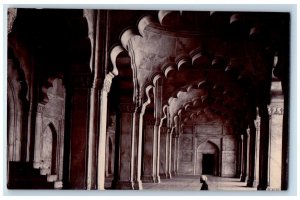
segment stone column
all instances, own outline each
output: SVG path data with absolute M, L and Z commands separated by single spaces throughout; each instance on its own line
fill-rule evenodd
M 176 146 L 175 153 L 176 151 L 175 158 L 175 175 L 178 175 L 179 163 L 179 136 L 176 136 L 175 140 Z
M 241 169 L 241 175 L 240 180 L 241 182 L 245 182 L 246 178 L 247 168 L 247 134 L 245 130 L 242 136 L 242 157 L 241 164 L 242 162 Z
M 281 182 L 282 154 L 282 139 L 283 107 L 283 102 L 277 102 L 277 104 L 272 102 L 269 108 L 270 120 L 270 139 L 269 146 L 270 144 L 269 157 L 269 171 L 270 169 L 269 176 L 269 186 L 268 190 L 277 190 L 275 191 L 281 190 Z
M 103 172 L 96 171 L 102 169 L 102 158 L 100 164 L 97 158 L 97 151 L 101 151 L 103 154 L 103 147 L 99 147 L 99 128 L 101 129 L 103 134 L 103 128 L 106 128 L 106 118 L 105 114 L 107 109 L 100 106 L 105 106 L 107 97 L 106 96 L 109 91 L 109 87 L 107 91 L 100 91 L 103 83 L 103 77 L 107 69 L 108 57 L 107 55 L 108 51 L 108 37 L 107 33 L 110 26 L 106 26 L 109 19 L 108 11 L 100 10 L 96 10 L 84 9 L 83 14 L 87 21 L 89 33 L 88 34 L 91 44 L 91 49 L 90 66 L 94 74 L 92 87 L 90 91 L 89 124 L 88 147 L 88 156 L 87 179 L 87 189 L 104 189 L 103 177 Z M 106 83 L 104 83 L 104 88 L 107 87 Z M 103 139 L 103 135 L 100 136 L 102 140 Z M 105 111 L 105 113 L 99 111 L 102 109 L 101 111 Z M 102 103 L 102 98 L 104 100 Z
M 106 151 L 105 149 L 106 145 L 107 125 L 107 96 L 111 86 L 112 80 L 114 76 L 114 75 L 110 73 L 105 77 L 103 87 L 101 91 L 100 106 L 100 130 L 98 142 L 98 156 L 97 169 L 98 173 L 97 180 L 97 186 L 98 190 L 104 190 L 105 178 L 105 159 Z
M 160 131 L 161 127 L 160 124 L 160 120 L 158 120 L 156 119 L 154 127 L 154 135 L 153 152 L 154 156 L 153 157 L 154 175 L 154 178 L 156 183 L 160 183 L 160 177 L 159 173 L 160 163 Z
M 87 189 L 87 163 L 88 139 L 89 111 L 89 107 L 90 99 L 89 91 L 91 80 L 90 73 L 76 73 L 71 76 L 73 81 L 72 88 L 70 92 L 70 100 L 71 104 L 69 108 L 70 116 L 68 116 L 70 121 L 70 135 L 64 139 L 69 140 L 70 144 L 65 146 L 68 148 L 67 152 L 70 152 L 68 168 L 69 166 L 69 188 L 74 189 Z
M 251 121 L 249 125 L 250 131 L 249 138 L 250 136 L 249 149 L 249 163 L 247 185 L 249 187 L 253 187 L 255 170 L 255 159 L 256 141 L 256 131 L 255 126 L 253 121 Z
M 131 172 L 134 183 L 134 189 L 137 190 L 142 190 L 141 174 L 142 158 L 142 144 L 143 124 L 143 117 L 145 109 L 144 105 L 140 107 L 136 107 L 135 110 L 133 117 L 133 123 L 132 138 L 131 143 L 132 141 L 131 154 L 132 152 L 131 161 Z
M 236 176 L 234 177 L 239 178 L 240 178 L 241 174 L 241 166 L 242 150 L 242 138 L 243 137 L 239 136 L 237 138 L 237 144 L 238 142 L 237 148 L 237 152 L 236 159 L 237 157 L 236 172 Z
M 173 134 L 171 140 L 172 138 L 172 143 L 171 150 L 172 148 L 171 161 L 171 175 L 174 176 L 175 176 L 176 160 L 176 136 L 177 135 Z
M 268 186 L 268 162 L 269 142 L 269 116 L 268 112 L 267 107 L 268 106 L 264 105 L 259 108 L 259 114 L 261 118 L 260 129 L 260 139 L 259 164 L 259 184 L 257 187 L 258 190 L 266 190 Z
M 155 161 L 156 156 L 155 147 L 156 147 L 155 142 L 154 127 L 155 122 L 153 118 L 150 113 L 145 116 L 145 127 L 143 141 L 144 141 L 143 150 L 143 172 L 142 181 L 145 182 L 150 182 L 154 183 L 156 178 L 155 176 L 156 168 L 156 159 Z
M 289 85 L 288 83 L 289 77 L 285 84 L 287 84 L 287 86 L 285 90 L 284 91 L 284 109 L 283 116 L 282 135 L 282 159 L 281 164 L 282 162 L 281 175 L 281 190 L 287 190 L 289 185 L 288 186 L 289 180 L 289 157 L 290 143 L 289 135 L 291 132 L 289 129 L 289 123 L 290 125 L 289 117 L 290 113 L 289 108 L 290 110 L 289 95 Z
M 162 128 L 161 126 L 160 137 L 160 153 L 159 151 L 160 157 L 159 162 L 158 162 L 160 166 L 159 167 L 159 172 L 160 178 L 164 178 L 163 179 L 167 178 L 167 128 L 163 126 Z
M 168 151 L 167 154 L 167 176 L 169 177 L 166 177 L 172 179 L 172 172 L 171 174 L 172 170 L 172 144 L 173 130 L 175 129 L 171 128 L 173 129 L 169 129 L 167 137 L 168 146 L 166 147 L 168 147 L 167 150 Z
M 132 164 L 131 160 L 132 154 L 131 150 L 132 146 L 132 127 L 133 121 L 134 105 L 131 103 L 120 103 L 119 107 L 119 111 L 117 111 L 116 116 L 116 138 L 115 160 L 114 179 L 112 183 L 112 187 L 116 189 L 134 189 L 134 185 L 131 172 L 131 168 Z
M 154 133 L 153 152 L 153 160 L 154 172 L 155 182 L 159 183 L 160 181 L 159 169 L 160 165 L 159 160 L 160 162 L 160 131 L 162 123 L 162 117 L 163 113 L 162 102 L 162 77 L 158 76 L 155 78 L 154 85 L 154 92 L 153 90 L 154 98 L 154 109 L 155 123 L 154 130 L 153 135 Z
M 38 104 L 37 109 L 36 116 L 36 120 L 35 124 L 36 124 L 35 130 L 35 134 L 34 153 L 33 167 L 36 169 L 38 169 L 42 166 L 41 163 L 40 157 L 41 151 L 41 143 L 42 125 L 42 115 L 44 108 L 45 108 L 43 104 Z
M 88 158 L 87 185 L 87 189 L 96 189 L 97 165 L 97 160 L 96 156 L 97 148 L 97 143 L 99 135 L 98 134 L 98 117 L 99 109 L 98 105 L 100 100 L 99 99 L 99 89 L 97 88 L 91 88 L 90 95 L 90 102 L 89 123 L 88 150 Z
M 246 174 L 245 181 L 249 180 L 248 179 L 249 173 L 248 174 L 249 170 L 249 164 L 250 150 L 250 128 L 247 128 L 246 132 L 247 136 L 247 155 L 246 160 L 247 158 Z
M 259 153 L 260 149 L 259 151 L 260 137 L 260 118 L 257 114 L 255 122 L 253 123 L 255 123 L 256 133 L 256 140 L 255 144 L 256 142 L 255 157 L 255 170 L 253 186 L 256 187 L 257 187 L 259 178 Z

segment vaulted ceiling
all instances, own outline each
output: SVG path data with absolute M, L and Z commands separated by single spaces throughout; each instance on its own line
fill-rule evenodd
M 201 115 L 209 119 L 218 119 L 238 125 L 256 116 L 256 108 L 269 103 L 271 81 L 278 81 L 274 74 L 281 80 L 288 78 L 289 58 L 289 34 L 290 18 L 289 13 L 231 12 L 185 11 L 154 11 L 110 10 L 107 15 L 107 43 L 111 61 L 108 65 L 118 68 L 118 76 L 114 81 L 119 83 L 112 97 L 118 93 L 123 93 L 132 97 L 138 106 L 147 101 L 149 94 L 149 88 L 160 88 L 161 96 L 150 94 L 152 101 L 148 108 L 157 112 L 156 103 L 160 103 L 160 112 L 156 117 L 163 118 L 166 114 L 172 127 L 177 125 L 179 117 L 182 124 Z M 68 71 L 76 71 L 77 64 L 90 66 L 91 46 L 88 36 L 89 27 L 83 10 L 56 10 L 18 9 L 18 16 L 15 21 L 13 29 L 9 36 L 24 42 L 14 44 L 12 38 L 9 45 L 22 45 L 30 47 L 29 51 L 36 55 L 38 64 L 41 68 L 41 80 Z M 150 93 L 156 93 L 153 89 Z
M 144 102 L 147 98 L 146 91 L 147 87 L 157 87 L 156 81 L 162 78 L 162 108 L 166 107 L 173 127 L 180 116 L 182 123 L 199 115 L 210 116 L 234 123 L 238 125 L 256 117 L 256 108 L 269 103 L 270 99 L 270 88 L 272 80 L 276 80 L 273 74 L 273 69 L 278 66 L 274 59 L 286 60 L 283 50 L 288 39 L 289 16 L 287 13 L 219 12 L 165 11 L 160 11 L 155 14 L 146 15 L 138 20 L 135 27 L 126 28 L 120 35 L 121 46 L 125 49 L 128 55 L 133 74 L 135 102 Z

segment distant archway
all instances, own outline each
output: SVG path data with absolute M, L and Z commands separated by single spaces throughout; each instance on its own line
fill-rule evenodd
M 219 149 L 217 145 L 210 141 L 207 141 L 202 143 L 198 146 L 196 154 L 197 154 L 196 158 L 195 167 L 196 171 L 194 172 L 197 174 L 208 174 L 218 176 L 219 174 Z
M 42 138 L 42 149 L 41 153 L 42 153 L 41 157 L 43 161 L 43 168 L 50 168 L 49 174 L 55 175 L 57 172 L 57 133 L 55 128 L 53 124 L 51 122 L 47 127 L 43 133 Z
M 25 78 L 25 74 L 21 66 L 19 59 L 15 55 L 12 49 L 10 48 L 8 49 L 7 72 L 7 129 L 8 145 L 8 161 L 15 161 L 26 160 L 27 142 L 28 105 L 28 102 L 26 97 L 28 88 L 27 83 Z

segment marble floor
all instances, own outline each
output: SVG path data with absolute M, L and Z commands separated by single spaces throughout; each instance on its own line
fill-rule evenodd
M 161 183 L 143 183 L 143 189 L 146 190 L 157 191 L 155 190 L 166 191 L 199 191 L 201 186 L 201 184 L 199 180 L 199 176 L 190 176 L 184 175 L 186 176 L 176 176 L 171 179 L 163 179 L 162 178 Z M 240 182 L 238 178 L 228 178 L 212 176 L 208 175 L 208 181 L 207 181 L 209 188 L 210 191 L 256 191 L 256 187 L 250 188 L 251 187 L 246 187 L 246 182 Z

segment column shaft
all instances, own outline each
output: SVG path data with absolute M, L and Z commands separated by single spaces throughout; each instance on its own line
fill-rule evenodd
M 268 186 L 268 161 L 269 141 L 269 116 L 267 108 L 267 106 L 263 106 L 265 107 L 261 107 L 259 111 L 260 111 L 261 122 L 260 125 L 260 140 L 259 165 L 259 184 L 257 188 L 259 190 L 266 190 Z
M 249 166 L 248 173 L 247 186 L 249 187 L 253 187 L 254 178 L 255 170 L 255 159 L 256 141 L 256 131 L 255 127 L 254 122 L 250 122 L 249 129 L 250 127 L 250 137 L 249 154 Z
M 149 119 L 151 115 L 149 114 L 145 120 L 146 125 L 145 126 L 143 141 L 144 141 L 143 150 L 143 172 L 142 181 L 145 182 L 155 182 L 155 178 L 156 162 L 155 157 L 156 159 L 155 145 L 156 140 L 154 132 L 155 127 L 153 123 L 152 124 L 153 120 Z
M 114 179 L 112 183 L 112 187 L 116 189 L 134 189 L 134 186 L 132 178 L 131 170 L 132 164 L 131 160 L 132 152 L 131 153 L 132 145 L 132 130 L 133 118 L 134 106 L 131 104 L 120 103 L 120 110 L 116 114 L 116 137 L 115 156 L 115 160 Z
M 246 132 L 241 136 L 243 136 L 242 147 L 242 158 L 241 163 L 242 161 L 241 171 L 241 175 L 240 180 L 241 182 L 245 182 L 246 178 L 247 168 L 247 134 Z

